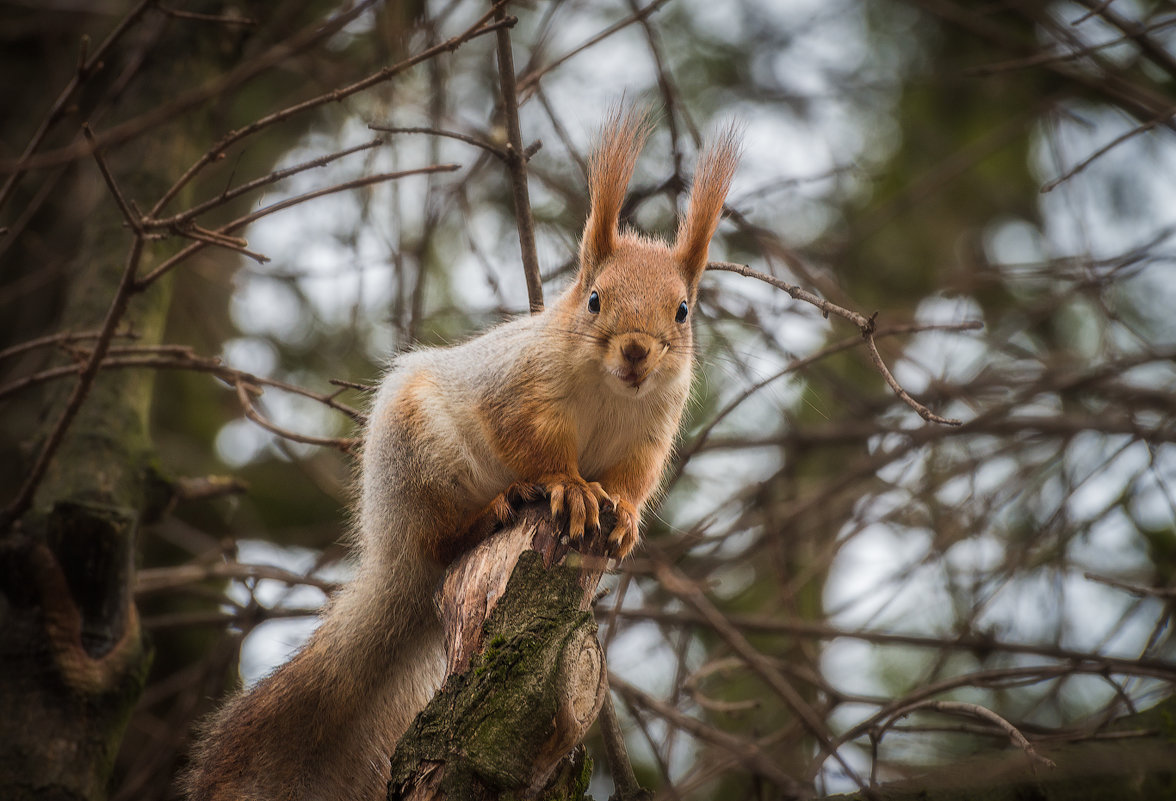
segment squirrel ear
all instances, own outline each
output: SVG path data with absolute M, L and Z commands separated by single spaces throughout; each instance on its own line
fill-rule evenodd
M 740 129 L 733 122 L 723 130 L 707 147 L 699 159 L 687 212 L 680 222 L 674 247 L 675 255 L 684 272 L 688 284 L 695 285 L 707 264 L 708 248 L 721 216 L 724 201 L 729 190 L 742 148 Z
M 590 200 L 590 209 L 580 246 L 581 277 L 593 277 L 601 264 L 615 250 L 618 238 L 618 219 L 629 182 L 632 176 L 637 158 L 649 133 L 648 111 L 642 109 L 626 108 L 619 105 L 614 108 L 602 129 L 599 142 L 590 160 L 588 177 Z

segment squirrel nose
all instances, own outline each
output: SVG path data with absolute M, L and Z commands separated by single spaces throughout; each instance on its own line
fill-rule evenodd
M 621 351 L 624 358 L 627 362 L 633 365 L 639 364 L 648 356 L 649 352 L 648 348 L 639 342 L 629 341 L 622 347 Z

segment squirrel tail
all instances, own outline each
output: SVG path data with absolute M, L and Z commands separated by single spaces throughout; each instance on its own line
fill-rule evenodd
M 292 659 L 224 706 L 206 722 L 184 783 L 193 801 L 270 801 L 296 787 L 293 798 L 367 801 L 383 796 L 388 758 L 396 743 L 434 691 L 443 665 L 442 636 L 430 602 L 436 571 L 406 553 L 394 564 L 360 568 L 360 574 L 334 598 L 319 628 Z

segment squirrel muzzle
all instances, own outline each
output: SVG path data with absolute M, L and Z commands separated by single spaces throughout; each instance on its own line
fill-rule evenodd
M 606 369 L 629 388 L 639 390 L 648 377 L 656 370 L 668 349 L 669 345 L 646 333 L 637 331 L 617 335 L 612 338 L 606 360 Z

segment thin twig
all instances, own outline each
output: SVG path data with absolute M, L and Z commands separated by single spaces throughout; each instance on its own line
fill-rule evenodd
M 831 356 L 862 344 L 866 340 L 859 336 L 852 336 L 827 346 L 808 356 L 796 359 L 774 373 L 758 381 L 731 400 L 721 409 L 709 418 L 704 427 L 689 442 L 676 452 L 674 459 L 675 466 L 672 475 L 664 482 L 667 487 L 676 482 L 689 459 L 704 447 L 719 424 L 755 393 L 787 375 Z M 875 339 L 931 331 L 957 332 L 983 329 L 982 321 L 973 320 L 959 323 L 939 324 L 901 324 L 878 329 L 872 334 Z
M 543 76 L 557 68 L 567 61 L 620 31 L 632 24 L 650 15 L 670 0 L 655 0 L 646 7 L 600 32 L 553 61 L 539 68 L 526 72 L 519 81 L 519 92 L 523 95 L 529 95 Z
M 231 145 L 263 129 L 296 115 L 329 103 L 338 102 L 352 95 L 390 79 L 412 67 L 445 52 L 452 52 L 465 43 L 484 34 L 512 25 L 517 21 L 512 16 L 486 25 L 493 12 L 502 6 L 506 0 L 500 0 L 491 11 L 484 15 L 464 32 L 404 60 L 349 85 L 317 96 L 265 116 L 227 134 L 194 163 L 164 194 L 151 210 L 148 216 L 155 217 L 204 167 L 213 162 Z M 365 8 L 371 2 L 360 5 Z
M 628 704 L 637 704 L 652 712 L 669 724 L 684 730 L 698 739 L 723 749 L 750 771 L 773 781 L 791 797 L 808 797 L 802 785 L 782 770 L 777 761 L 752 742 L 720 730 L 693 717 L 683 714 L 675 708 L 658 700 L 610 673 L 608 682 Z
M 276 203 L 232 221 L 216 229 L 216 233 L 225 234 L 243 227 L 263 217 L 322 196 L 409 176 L 438 172 L 450 172 L 461 168 L 458 164 L 443 164 L 390 173 L 385 173 L 366 177 L 302 194 Z M 142 290 L 189 257 L 209 246 L 207 242 L 197 242 L 187 247 L 158 265 L 136 282 L 136 290 Z
M 943 417 L 932 412 L 925 406 L 916 400 L 900 385 L 884 362 L 877 348 L 873 331 L 865 336 L 866 343 L 868 352 L 875 367 L 896 395 L 905 403 L 912 408 L 926 421 L 948 426 L 962 426 L 962 420 Z
M 80 52 L 78 67 L 70 80 L 55 101 L 17 160 L 17 167 L 10 174 L 0 191 L 0 209 L 4 206 L 11 195 L 17 183 L 27 170 L 25 164 L 34 154 L 55 122 L 62 116 L 74 94 L 83 83 L 101 67 L 108 51 L 139 19 L 142 15 L 156 0 L 141 0 L 115 27 L 102 43 L 92 53 Z M 83 45 L 89 40 L 83 40 Z
M 423 127 L 396 127 L 371 124 L 367 127 L 371 130 L 390 133 L 424 134 L 454 139 L 479 148 L 489 153 L 505 163 L 510 161 L 506 151 L 490 143 L 462 133 L 435 128 Z
M 368 142 L 323 156 L 286 168 L 276 170 L 265 176 L 253 180 L 232 189 L 227 189 L 217 196 L 172 216 L 160 219 L 147 218 L 143 220 L 144 227 L 149 229 L 174 226 L 194 218 L 243 194 L 284 179 L 295 174 L 326 165 L 346 156 L 373 148 L 383 143 L 383 138 L 377 138 Z
M 154 107 L 149 111 L 105 131 L 97 139 L 94 145 L 87 143 L 76 143 L 38 155 L 32 155 L 13 161 L 0 161 L 0 172 L 24 171 L 67 163 L 91 154 L 95 147 L 108 148 L 126 143 L 159 126 L 173 121 L 180 115 L 216 97 L 223 95 L 276 65 L 330 37 L 374 4 L 377 0 L 362 0 L 357 5 L 345 10 L 323 23 L 311 26 L 275 45 L 259 56 L 212 80 L 200 87 L 184 92 L 171 101 Z M 155 216 L 160 212 L 157 206 L 147 216 Z
M 100 330 L 85 332 L 64 332 L 40 337 L 11 346 L 0 351 L 0 361 L 4 360 L 28 351 L 53 345 L 67 345 L 72 343 L 95 339 L 101 334 Z M 123 331 L 114 334 L 114 338 L 123 338 L 134 339 L 137 335 L 131 332 Z
M 1108 660 L 1096 655 L 1087 655 L 1067 663 L 984 670 L 953 677 L 919 687 L 904 698 L 884 705 L 878 712 L 855 724 L 839 735 L 835 743 L 838 747 L 866 734 L 887 720 L 898 711 L 926 699 L 964 687 L 1006 687 L 1021 686 L 1078 675 L 1104 676 L 1109 672 L 1153 678 L 1171 683 L 1174 675 L 1171 667 L 1159 669 L 1143 665 L 1141 660 L 1118 660 L 1116 667 L 1111 667 Z M 814 774 L 820 770 L 821 757 L 809 769 Z
M 615 792 L 612 797 L 618 801 L 630 801 L 650 797 L 650 793 L 642 787 L 636 778 L 625 744 L 613 702 L 611 690 L 606 689 L 604 701 L 598 718 L 598 722 L 604 742 L 609 769 L 614 782 Z
M 1107 577 L 1085 572 L 1084 577 L 1089 580 L 1122 590 L 1137 596 L 1158 598 L 1168 600 L 1176 599 L 1176 587 L 1155 587 L 1132 584 Z
M 810 304 L 818 308 L 826 319 L 831 314 L 841 317 L 857 326 L 863 334 L 873 326 L 870 319 L 861 314 L 832 303 L 798 286 L 789 284 L 775 277 L 754 269 L 747 265 L 728 262 L 710 262 L 707 266 L 708 270 L 732 272 L 768 283 L 785 292 L 793 298 Z
M 846 775 L 860 787 L 865 787 L 865 783 L 834 746 L 834 737 L 824 722 L 812 707 L 762 653 L 747 640 L 706 597 L 699 586 L 667 561 L 652 543 L 646 543 L 654 562 L 654 573 L 661 587 L 700 614 L 719 637 L 742 658 L 749 668 L 763 679 L 794 713 L 808 732 L 815 738 L 822 753 L 828 753 L 840 764 Z
M 215 376 L 230 386 L 243 382 L 252 385 L 270 387 L 311 399 L 342 413 L 359 425 L 366 424 L 366 416 L 352 407 L 336 400 L 337 393 L 323 394 L 276 379 L 256 375 L 224 365 L 216 358 L 199 357 L 184 346 L 162 346 L 110 348 L 99 368 L 104 369 L 147 369 L 184 370 L 207 373 Z M 16 380 L 0 387 L 0 399 L 29 387 L 65 377 L 79 374 L 85 366 L 70 365 L 51 368 Z
M 1095 151 L 1088 157 L 1059 177 L 1048 182 L 1041 187 L 1041 193 L 1047 193 L 1084 170 L 1097 159 L 1115 147 L 1132 138 L 1172 119 L 1176 112 L 1176 105 L 1165 110 L 1151 119 L 1117 137 Z
M 1024 69 L 1028 67 L 1072 61 L 1133 39 L 1137 38 L 1139 33 L 1122 35 L 1113 39 L 1061 52 L 1044 51 L 1028 56 L 967 69 L 962 74 L 971 77 L 984 77 L 1004 72 Z M 1145 27 L 1142 32 L 1152 32 L 1176 25 L 1176 17 L 1169 17 Z
M 106 185 L 114 198 L 126 222 L 136 234 L 141 234 L 142 228 L 139 219 L 117 185 L 100 151 L 96 147 L 93 152 L 93 156 Z M 88 123 L 83 123 L 81 127 L 84 137 L 91 146 L 95 146 L 95 137 L 91 128 Z
M 252 387 L 244 381 L 237 381 L 236 386 L 236 393 L 246 417 L 264 429 L 291 441 L 334 448 L 349 454 L 356 446 L 357 442 L 354 438 L 322 437 L 317 437 L 301 434 L 277 425 L 260 413 L 253 404 L 250 397 L 252 388 L 260 395 L 260 388 Z
M 1076 26 L 1097 15 L 1108 8 L 1115 0 L 1103 0 L 1098 5 L 1092 8 L 1086 13 L 1075 19 L 1069 24 Z
M 228 578 L 239 580 L 248 579 L 265 579 L 281 581 L 290 586 L 305 585 L 315 587 L 329 593 L 338 588 L 338 583 L 292 572 L 275 566 L 256 564 L 245 564 L 231 561 L 206 564 L 187 564 L 170 567 L 142 569 L 136 572 L 134 593 L 139 598 L 153 593 L 172 590 L 182 586 L 200 583 L 211 579 Z
M 1119 657 L 1064 648 L 1058 646 L 1006 641 L 982 635 L 962 635 L 950 638 L 864 629 L 844 628 L 808 620 L 784 619 L 778 616 L 739 614 L 731 614 L 726 617 L 733 626 L 749 635 L 774 635 L 792 638 L 805 637 L 828 641 L 842 638 L 855 639 L 881 646 L 890 646 L 1028 655 L 1077 663 L 1085 660 L 1095 662 L 1108 673 L 1139 667 L 1176 679 L 1176 662 L 1162 660 Z M 647 607 L 636 609 L 621 608 L 614 611 L 618 618 L 632 621 L 671 625 L 705 627 L 707 620 L 696 612 L 682 611 L 673 612 Z M 626 576 L 634 569 L 633 563 L 626 563 Z M 599 618 L 605 612 L 597 612 Z
M 522 264 L 528 295 L 530 311 L 534 314 L 542 311 L 544 306 L 542 287 L 534 235 L 534 223 L 529 198 L 527 179 L 527 167 L 518 115 L 519 103 L 509 28 L 502 27 L 497 32 L 497 55 L 507 139 L 505 158 L 511 181 L 516 222 L 521 250 Z M 503 19 L 505 13 L 500 6 L 495 12 L 497 19 Z
M 898 397 L 920 415 L 925 421 L 951 426 L 961 426 L 962 421 L 937 415 L 907 393 L 896 380 L 879 353 L 875 342 L 876 320 L 832 303 L 808 291 L 742 264 L 726 262 L 710 262 L 706 269 L 732 272 L 766 282 L 784 291 L 794 298 L 815 305 L 826 318 L 832 313 L 857 325 L 865 342 L 872 361 L 875 367 Z
M 965 714 L 981 718 L 990 722 L 1002 730 L 1032 760 L 1049 768 L 1055 768 L 1056 764 L 1051 760 L 1037 753 L 1032 745 L 1016 727 L 995 712 L 977 704 L 945 701 L 922 701 L 903 708 L 894 713 L 891 718 L 876 731 L 879 740 L 885 731 L 898 720 L 920 709 L 930 709 L 948 714 Z
M 225 15 L 217 15 L 173 9 L 159 5 L 158 10 L 170 17 L 181 19 L 219 24 L 254 26 L 260 24 L 257 19 Z
M 253 260 L 259 264 L 269 263 L 270 258 L 260 253 L 252 251 L 247 248 L 245 240 L 225 236 L 216 231 L 207 230 L 194 225 L 188 226 L 176 226 L 174 230 L 177 235 L 218 247 L 224 248 L 241 254 Z
M 339 379 L 329 379 L 327 383 L 344 388 L 352 389 L 367 393 L 376 392 L 375 386 Z

